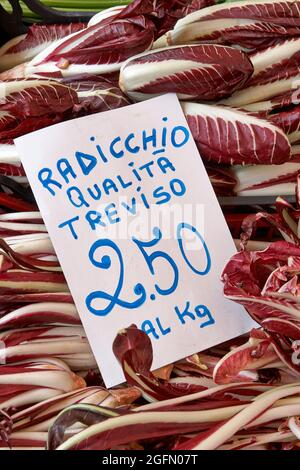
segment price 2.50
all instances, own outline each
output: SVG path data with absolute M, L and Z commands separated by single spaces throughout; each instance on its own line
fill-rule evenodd
M 113 294 L 99 290 L 91 292 L 86 298 L 86 305 L 90 313 L 99 316 L 107 316 L 117 305 L 126 309 L 136 309 L 143 305 L 147 299 L 148 295 L 144 286 L 142 283 L 137 283 L 133 288 L 134 300 L 126 300 L 122 299 L 122 291 L 125 273 L 123 256 L 120 249 L 116 243 L 108 239 L 99 239 L 93 243 L 89 251 L 89 259 L 94 267 L 104 270 L 110 269 L 112 265 L 111 257 L 108 255 L 101 255 L 101 250 L 106 249 L 110 249 L 116 254 L 119 265 L 119 277 L 116 289 Z M 209 250 L 204 239 L 197 229 L 188 223 L 180 223 L 177 227 L 176 238 L 178 242 L 179 249 L 184 261 L 194 274 L 200 276 L 205 276 L 210 272 L 211 266 L 211 258 Z M 157 294 L 161 296 L 167 296 L 173 293 L 178 287 L 180 275 L 178 266 L 169 254 L 163 251 L 158 249 L 163 236 L 161 231 L 158 227 L 154 227 L 153 232 L 153 239 L 147 242 L 141 241 L 133 237 L 132 241 L 143 256 L 151 274 L 155 279 L 161 262 L 167 263 L 172 273 L 171 277 L 172 281 L 169 286 L 161 286 L 155 282 L 154 287 Z M 193 265 L 186 251 L 185 245 L 183 241 L 187 232 L 190 232 L 200 240 L 204 253 L 204 265 L 200 267 Z M 101 301 L 107 304 L 101 308 L 95 305 Z M 155 294 L 151 294 L 152 299 Z

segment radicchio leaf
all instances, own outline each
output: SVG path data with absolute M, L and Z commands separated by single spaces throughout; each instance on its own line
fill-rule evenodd
M 116 357 L 122 366 L 123 372 L 128 384 L 138 387 L 141 391 L 147 400 L 161 400 L 188 394 L 192 391 L 202 390 L 206 387 L 200 386 L 195 386 L 188 384 L 176 384 L 170 383 L 166 380 L 159 380 L 155 375 L 150 372 L 153 356 L 151 341 L 147 334 L 138 329 L 133 324 L 132 326 L 120 332 L 117 336 L 113 344 L 113 350 Z
M 276 361 L 277 357 L 268 338 L 262 336 L 262 338 L 250 337 L 249 341 L 243 345 L 235 348 L 222 358 L 218 363 L 214 370 L 214 379 L 215 383 L 222 384 L 243 381 L 259 381 L 260 377 L 257 370 Z M 248 373 L 254 369 L 255 373 Z

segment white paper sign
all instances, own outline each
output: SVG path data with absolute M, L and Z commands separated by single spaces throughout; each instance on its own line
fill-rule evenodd
M 66 278 L 95 356 L 107 386 L 113 386 L 125 380 L 112 351 L 112 344 L 118 331 L 134 323 L 151 337 L 154 350 L 153 370 L 157 368 L 247 332 L 253 324 L 241 307 L 224 299 L 220 275 L 228 259 L 235 251 L 234 244 L 176 95 L 167 95 L 146 102 L 115 110 L 74 120 L 32 133 L 16 140 L 17 148 Z

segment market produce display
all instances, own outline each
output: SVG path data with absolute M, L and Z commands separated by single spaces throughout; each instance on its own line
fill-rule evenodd
M 97 13 L 88 24 L 80 22 L 56 25 L 34 24 L 23 34 L 0 47 L 0 393 L 0 449 L 174 449 L 179 450 L 300 449 L 300 323 L 298 283 L 300 251 L 299 225 L 300 211 L 300 115 L 299 96 L 300 0 L 246 0 L 215 5 L 212 0 L 136 0 L 126 7 L 124 3 L 93 1 L 85 2 L 86 8 Z M 296 195 L 296 207 L 279 196 L 275 207 L 255 214 L 250 207 L 245 212 L 224 214 L 236 239 L 241 234 L 240 251 L 229 261 L 222 275 L 225 297 L 243 305 L 258 325 L 250 334 L 151 372 L 152 350 L 150 338 L 133 325 L 118 334 L 112 348 L 124 371 L 126 383 L 109 391 L 105 388 L 60 266 L 28 183 L 13 141 L 17 137 L 59 122 L 120 107 L 169 92 L 177 94 L 217 195 Z M 80 10 L 79 4 L 67 0 L 62 7 Z M 56 8 L 58 2 L 43 2 Z

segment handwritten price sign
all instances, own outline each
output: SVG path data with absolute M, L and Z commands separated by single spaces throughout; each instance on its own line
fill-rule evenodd
M 26 172 L 39 206 L 94 353 L 107 386 L 113 386 L 125 380 L 112 352 L 112 343 L 119 330 L 134 323 L 148 334 L 152 341 L 154 350 L 154 369 L 244 333 L 251 328 L 252 323 L 241 307 L 224 299 L 220 279 L 221 272 L 228 259 L 236 250 L 176 96 L 168 95 L 146 102 L 60 124 L 17 139 L 16 144 Z

